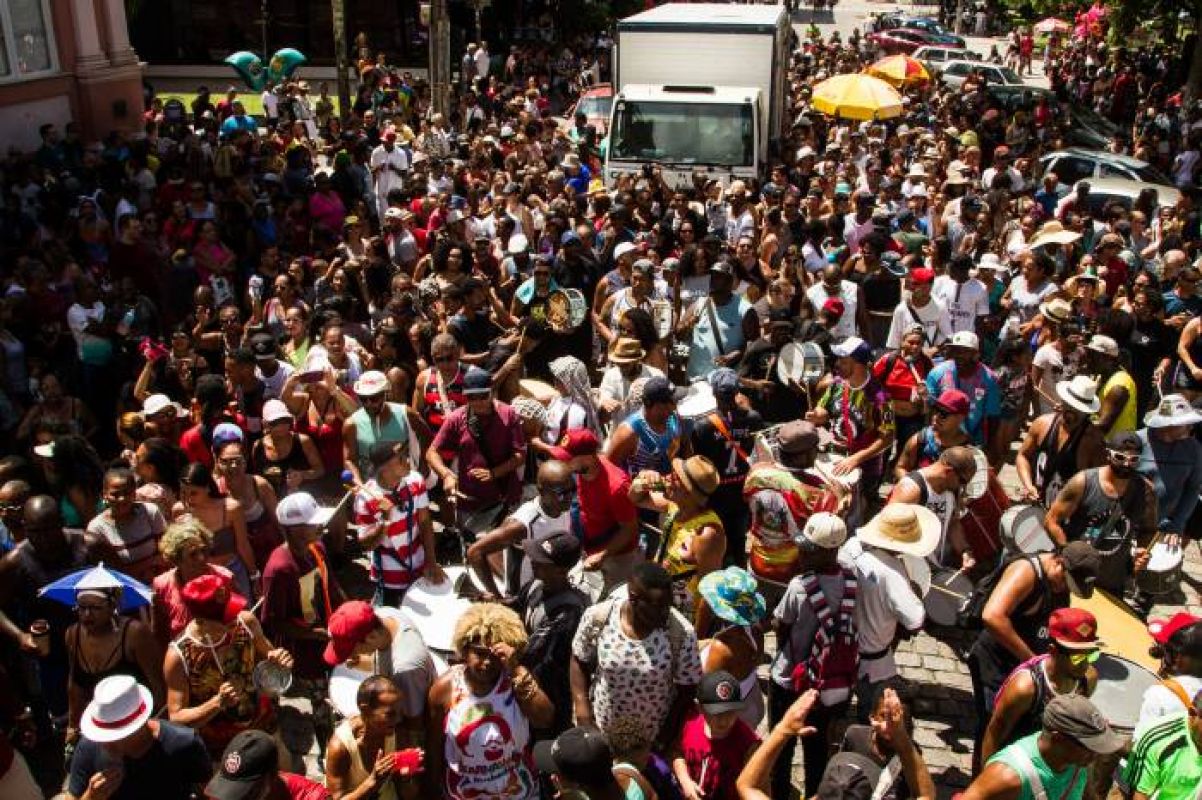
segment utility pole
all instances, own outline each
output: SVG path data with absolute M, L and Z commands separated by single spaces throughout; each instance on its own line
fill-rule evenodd
M 346 43 L 347 43 L 344 0 L 332 0 L 331 4 L 337 87 L 340 109 L 340 118 L 345 120 L 351 111 L 350 85 L 347 70 Z
M 262 51 L 262 58 L 265 64 L 270 60 L 270 54 L 268 48 L 268 0 L 261 0 L 261 17 L 260 21 L 261 25 Z
M 431 0 L 430 5 L 429 32 L 429 76 L 431 88 L 432 111 L 449 117 L 451 67 L 450 62 L 450 27 L 446 0 Z

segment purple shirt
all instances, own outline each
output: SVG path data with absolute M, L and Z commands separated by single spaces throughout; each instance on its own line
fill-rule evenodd
M 493 469 L 508 461 L 518 452 L 524 452 L 526 445 L 519 418 L 509 405 L 498 401 L 493 401 L 494 413 L 480 418 L 479 440 L 469 431 L 468 422 L 469 406 L 459 407 L 449 414 L 435 437 L 433 444 L 446 463 L 458 458 L 457 475 L 460 492 L 467 496 L 460 504 L 466 509 L 477 510 L 506 501 L 515 502 L 521 497 L 521 469 L 515 470 L 500 480 L 481 481 L 471 476 L 470 471 L 477 468 Z

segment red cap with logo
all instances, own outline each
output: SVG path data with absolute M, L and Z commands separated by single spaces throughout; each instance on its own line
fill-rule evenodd
M 947 389 L 940 393 L 935 403 L 936 407 L 953 415 L 966 415 L 970 412 L 971 406 L 970 400 L 966 393 L 958 389 Z
M 595 433 L 588 429 L 580 428 L 568 431 L 560 440 L 557 446 L 549 448 L 550 455 L 557 460 L 566 461 L 581 456 L 597 454 L 600 448 L 600 442 Z
M 181 598 L 191 614 L 195 617 L 221 621 L 227 624 L 231 623 L 246 606 L 246 599 L 232 591 L 232 580 L 228 577 L 214 572 L 196 577 L 186 583 L 181 590 Z
M 833 297 L 826 299 L 822 306 L 822 310 L 830 314 L 836 321 L 842 317 L 845 312 L 845 305 L 841 298 Z
M 1100 647 L 1102 643 L 1097 637 L 1097 619 L 1091 612 L 1078 608 L 1061 608 L 1051 613 L 1049 620 L 1049 636 L 1059 646 L 1066 649 L 1081 650 L 1091 650 Z
M 920 267 L 911 271 L 909 275 L 910 282 L 915 285 L 925 285 L 933 283 L 935 277 L 935 273 L 932 269 L 925 267 Z

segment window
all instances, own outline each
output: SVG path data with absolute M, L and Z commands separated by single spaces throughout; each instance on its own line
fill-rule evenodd
M 48 0 L 8 0 L 0 5 L 0 81 L 22 80 L 52 73 L 58 69 L 49 13 Z

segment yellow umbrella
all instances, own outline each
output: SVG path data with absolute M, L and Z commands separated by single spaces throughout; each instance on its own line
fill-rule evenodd
M 896 87 L 924 84 L 930 81 L 930 76 L 925 66 L 919 61 L 902 53 L 880 59 L 867 68 L 866 73 L 881 79 Z
M 903 110 L 902 98 L 894 88 L 881 79 L 862 73 L 837 75 L 814 86 L 810 103 L 819 112 L 846 119 L 861 120 L 883 119 L 899 116 Z

